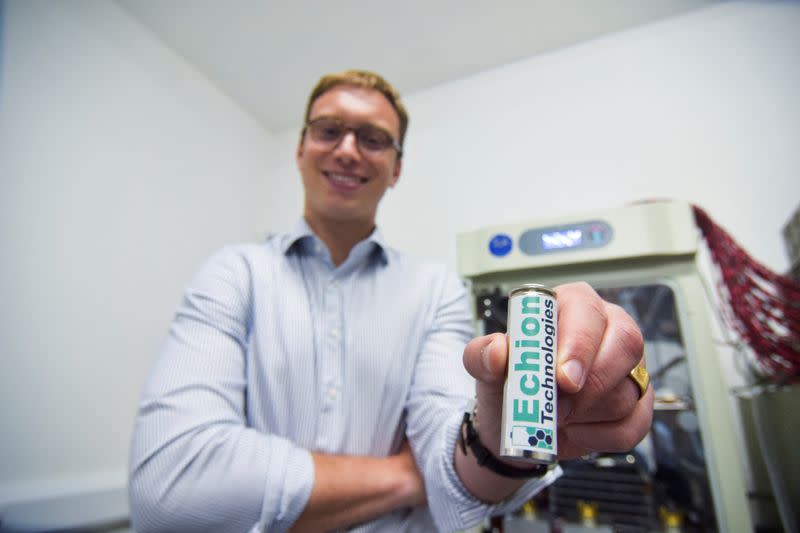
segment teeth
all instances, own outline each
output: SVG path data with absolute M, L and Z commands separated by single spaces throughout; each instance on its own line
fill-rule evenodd
M 340 175 L 331 173 L 329 176 L 331 180 L 339 183 L 348 184 L 357 184 L 363 182 L 363 180 L 359 178 L 351 176 Z

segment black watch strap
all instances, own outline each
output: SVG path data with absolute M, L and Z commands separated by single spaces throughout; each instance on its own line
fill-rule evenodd
M 497 459 L 481 442 L 478 434 L 472 422 L 473 414 L 468 412 L 464 416 L 460 429 L 459 442 L 462 451 L 466 456 L 467 450 L 467 446 L 471 450 L 479 465 L 490 470 L 495 473 L 505 477 L 514 478 L 531 478 L 543 476 L 548 470 L 548 465 L 542 464 L 533 466 L 529 468 L 521 468 L 509 465 Z

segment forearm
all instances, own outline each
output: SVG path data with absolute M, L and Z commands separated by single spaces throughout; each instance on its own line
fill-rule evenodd
M 315 477 L 309 502 L 292 529 L 293 532 L 315 532 L 348 527 L 374 519 L 396 510 L 425 504 L 424 486 L 409 449 L 405 446 L 400 454 L 384 458 L 329 455 L 313 453 Z
M 308 501 L 313 483 L 313 461 L 309 453 L 296 447 L 289 440 L 263 434 L 249 428 L 215 427 L 197 431 L 173 439 L 171 434 L 155 440 L 147 438 L 149 431 L 136 431 L 132 447 L 132 465 L 129 483 L 132 521 L 137 531 L 249 531 L 256 523 L 271 531 L 286 531 L 297 518 Z M 177 433 L 184 432 L 178 421 L 172 421 Z M 146 452 L 157 448 L 155 453 Z

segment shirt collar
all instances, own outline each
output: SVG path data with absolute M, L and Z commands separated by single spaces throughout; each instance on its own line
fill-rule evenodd
M 304 217 L 301 217 L 295 224 L 291 231 L 284 235 L 281 244 L 281 251 L 286 255 L 292 250 L 308 246 L 308 249 L 312 249 L 315 241 L 321 242 L 308 224 Z M 351 252 L 351 257 L 355 253 L 361 253 L 365 255 L 373 255 L 380 258 L 380 261 L 384 264 L 388 264 L 388 255 L 386 242 L 380 229 L 376 226 L 372 233 L 365 239 L 356 245 Z M 373 243 L 370 245 L 365 245 L 368 243 Z
M 282 236 L 282 240 L 280 245 L 282 253 L 286 254 L 297 245 L 305 239 L 309 239 L 314 237 L 314 233 L 308 225 L 304 218 L 301 217 L 295 224 L 290 232 Z

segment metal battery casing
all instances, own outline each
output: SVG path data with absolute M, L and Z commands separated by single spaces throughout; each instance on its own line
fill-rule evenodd
M 502 411 L 500 453 L 503 457 L 526 460 L 537 463 L 550 464 L 557 462 L 557 395 L 556 372 L 557 336 L 557 305 L 555 291 L 538 284 L 526 284 L 509 291 L 507 328 L 508 342 L 508 363 Z

